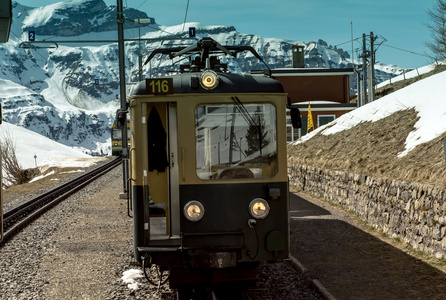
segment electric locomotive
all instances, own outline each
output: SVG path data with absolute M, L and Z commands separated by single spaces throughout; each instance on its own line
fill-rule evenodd
M 236 74 L 227 72 L 227 64 L 221 62 L 218 56 L 225 55 L 236 57 L 239 52 L 250 51 L 261 60 L 253 48 L 244 46 L 223 46 L 209 38 L 203 38 L 191 46 L 157 49 L 151 54 L 146 63 L 159 53 L 172 57 L 189 56 L 189 64 L 181 65 L 178 73 L 163 77 L 146 79 L 134 87 L 129 99 L 131 147 L 129 153 L 134 225 L 134 257 L 146 267 L 156 265 L 162 270 L 169 270 L 169 282 L 171 287 L 176 288 L 189 284 L 255 280 L 257 267 L 261 261 L 281 261 L 289 256 L 289 199 L 286 148 L 286 116 L 287 98 L 280 83 L 271 78 L 267 68 L 264 74 Z
M 111 135 L 111 140 L 112 156 L 118 156 L 122 155 L 122 128 L 118 128 L 118 123 L 116 120 L 111 127 L 110 129 Z M 131 124 L 127 123 L 128 133 L 127 132 L 127 137 L 129 137 L 129 129 L 130 125 Z M 128 138 L 128 148 L 130 148 L 130 138 Z

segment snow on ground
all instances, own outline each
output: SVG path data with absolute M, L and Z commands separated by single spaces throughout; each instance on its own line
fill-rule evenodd
M 0 97 L 2 98 L 7 97 L 11 97 L 11 95 L 15 95 L 13 97 L 24 96 L 31 94 L 37 94 L 33 91 L 23 86 L 6 79 L 0 79 Z
M 406 73 L 395 77 L 389 80 L 383 81 L 375 87 L 379 88 L 383 87 L 389 84 L 404 80 L 411 79 L 430 72 L 434 70 L 436 66 L 436 64 L 435 63 L 419 68 L 415 69 Z M 444 64 L 444 61 L 443 63 L 440 64 Z
M 56 171 L 52 171 L 47 173 L 46 174 L 34 177 L 33 179 L 29 181 L 31 183 L 39 180 L 43 178 L 54 174 L 55 172 Z M 58 180 L 57 178 L 56 180 Z
M 133 289 L 134 290 L 138 289 L 138 283 L 136 280 L 136 279 L 144 277 L 143 272 L 140 270 L 135 269 L 131 269 L 123 272 L 123 276 L 121 278 L 125 284 L 126 282 L 127 284 L 129 289 Z
M 418 145 L 431 141 L 446 132 L 446 84 L 446 72 L 443 72 L 414 83 L 406 87 L 343 115 L 339 118 L 328 124 L 319 128 L 303 137 L 294 143 L 297 144 L 309 140 L 319 132 L 324 135 L 328 135 L 349 129 L 363 122 L 374 122 L 389 116 L 395 112 L 414 108 L 418 113 L 419 119 L 415 125 L 415 129 L 407 136 L 405 144 L 405 150 L 398 154 L 398 158 L 404 156 Z
M 71 167 L 87 167 L 103 159 L 104 158 L 93 157 L 80 151 L 56 142 L 36 133 L 21 127 L 4 122 L 0 126 L 0 139 L 11 138 L 15 146 L 17 159 L 22 168 L 26 169 L 29 168 L 46 166 Z

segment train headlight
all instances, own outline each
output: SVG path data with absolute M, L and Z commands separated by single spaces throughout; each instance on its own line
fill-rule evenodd
M 255 198 L 250 202 L 249 207 L 249 212 L 253 218 L 259 219 L 263 219 L 266 218 L 269 213 L 270 208 L 268 202 L 265 200 L 261 198 Z
M 195 200 L 192 200 L 187 203 L 184 207 L 184 214 L 186 218 L 190 221 L 195 222 L 201 220 L 205 212 L 203 205 L 199 202 Z
M 211 90 L 217 87 L 219 80 L 218 76 L 215 72 L 210 70 L 207 70 L 201 74 L 200 83 L 201 85 L 204 89 Z

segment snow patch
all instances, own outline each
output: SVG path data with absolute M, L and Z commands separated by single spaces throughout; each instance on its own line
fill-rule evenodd
M 135 290 L 139 288 L 139 284 L 136 280 L 136 279 L 144 277 L 143 272 L 140 270 L 135 269 L 131 269 L 123 272 L 123 276 L 120 278 L 122 279 L 124 283 L 126 283 L 129 289 Z

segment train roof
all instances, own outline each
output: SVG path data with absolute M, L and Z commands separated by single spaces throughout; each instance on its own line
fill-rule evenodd
M 263 75 L 240 74 L 234 73 L 216 73 L 219 79 L 218 86 L 212 90 L 208 90 L 201 87 L 198 82 L 202 73 L 200 72 L 194 72 L 192 73 L 182 73 L 159 78 L 161 80 L 168 78 L 172 78 L 173 94 L 209 93 L 284 93 L 284 89 L 279 81 Z M 143 95 L 152 94 L 147 90 L 148 80 L 140 81 L 136 86 L 134 86 L 130 95 Z
M 271 77 L 271 71 L 258 53 L 251 46 L 235 46 L 221 45 L 211 38 L 205 37 L 190 46 L 162 48 L 154 50 L 146 61 L 146 64 L 159 54 L 168 56 L 172 59 L 175 58 L 184 57 L 188 59 L 188 63 L 180 65 L 180 72 L 173 75 L 159 78 L 147 79 L 137 84 L 132 90 L 131 95 L 164 94 L 221 93 L 283 93 L 284 91 L 280 82 Z M 260 61 L 265 64 L 266 68 L 262 73 L 250 74 L 230 73 L 227 68 L 227 64 L 220 61 L 219 55 L 228 55 L 237 58 L 237 54 L 245 51 L 249 51 Z

